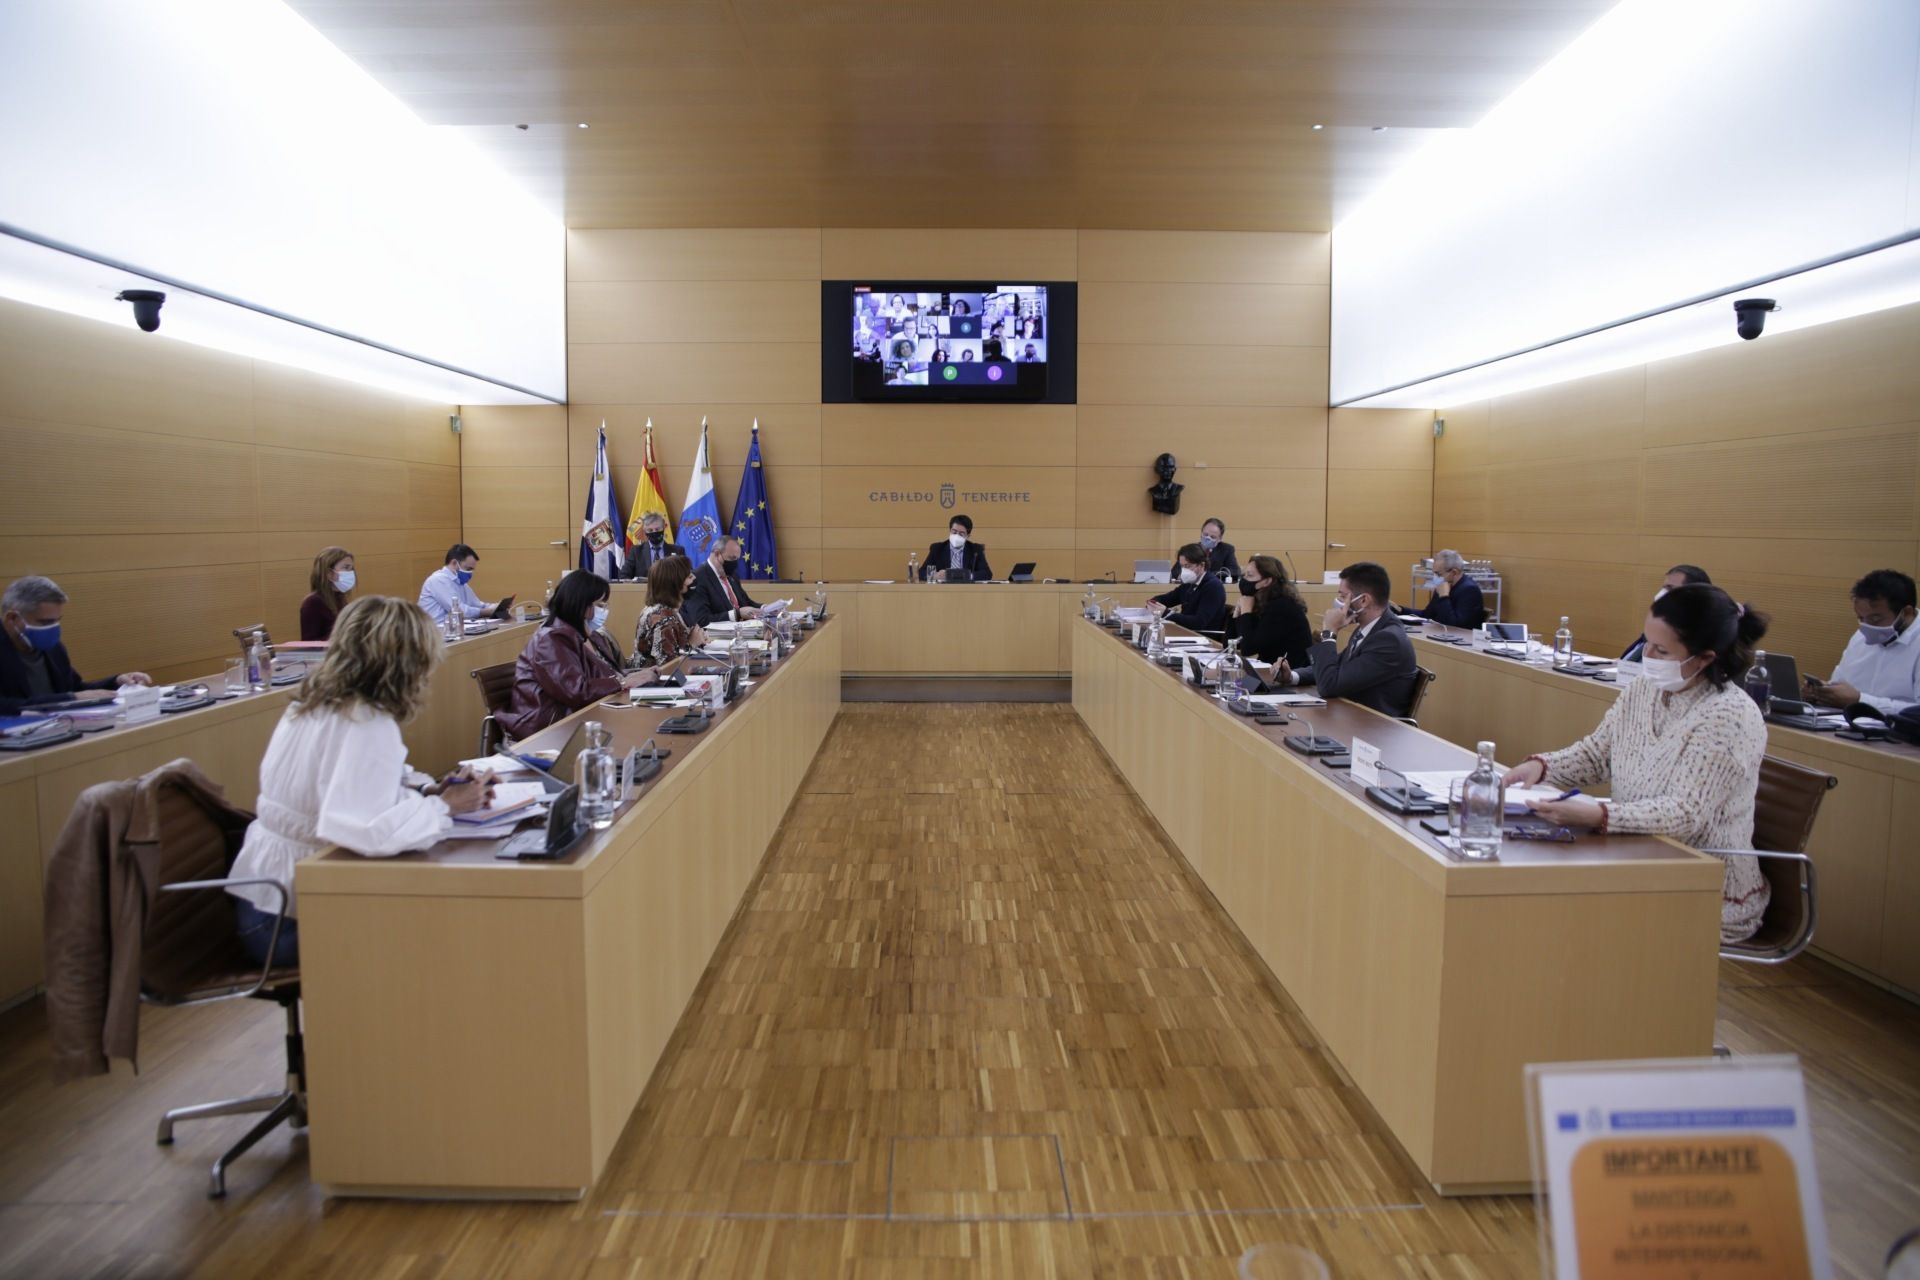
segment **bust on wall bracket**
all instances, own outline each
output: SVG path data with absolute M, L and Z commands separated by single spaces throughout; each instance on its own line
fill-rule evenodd
M 1147 489 L 1152 511 L 1159 514 L 1174 515 L 1179 513 L 1183 485 L 1174 481 L 1178 462 L 1171 453 L 1164 452 L 1155 459 L 1154 468 L 1160 481 Z

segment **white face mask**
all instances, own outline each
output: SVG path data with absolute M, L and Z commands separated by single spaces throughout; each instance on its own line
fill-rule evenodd
M 1660 659 L 1643 656 L 1641 678 L 1647 680 L 1657 689 L 1663 692 L 1679 692 L 1693 679 L 1683 671 L 1689 660 Z
M 967 540 L 965 536 L 957 533 L 950 534 L 948 541 L 951 547 L 956 550 L 963 548 Z
M 605 605 L 594 606 L 589 628 L 595 631 L 603 631 L 609 614 L 609 608 Z
M 351 591 L 357 583 L 357 577 L 354 570 L 340 570 L 332 577 L 335 589 L 343 593 Z
M 1200 576 L 1199 571 L 1191 567 L 1183 567 L 1180 572 L 1180 579 L 1182 583 L 1190 585 L 1197 582 Z

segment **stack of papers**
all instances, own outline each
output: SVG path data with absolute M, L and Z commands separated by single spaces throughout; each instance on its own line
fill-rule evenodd
M 1120 621 L 1129 622 L 1146 622 L 1151 620 L 1152 616 L 1151 610 L 1138 606 L 1118 606 L 1113 611 L 1113 616 Z
M 460 761 L 460 765 L 470 769 L 476 774 L 490 772 L 500 775 L 534 772 L 530 767 L 514 757 L 500 754 Z
M 549 808 L 546 789 L 542 783 L 536 782 L 504 783 L 496 785 L 492 807 L 486 810 L 454 815 L 453 828 L 447 834 L 448 839 L 497 839 L 510 835 L 522 822 L 546 816 Z

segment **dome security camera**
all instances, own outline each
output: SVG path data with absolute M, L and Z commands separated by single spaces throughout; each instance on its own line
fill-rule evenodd
M 142 331 L 150 333 L 156 331 L 160 324 L 160 312 L 167 296 L 164 291 L 145 289 L 129 289 L 116 295 L 116 300 L 132 304 L 136 323 Z
M 1777 302 L 1770 298 L 1745 298 L 1734 301 L 1733 306 L 1736 316 L 1736 330 L 1743 340 L 1752 340 L 1760 336 L 1763 331 L 1767 314 L 1781 309 Z

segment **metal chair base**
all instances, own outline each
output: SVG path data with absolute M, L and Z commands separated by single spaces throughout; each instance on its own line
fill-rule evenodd
M 287 1019 L 286 1045 L 288 1064 L 287 1087 L 281 1092 L 186 1106 L 167 1110 L 159 1123 L 156 1139 L 157 1145 L 171 1145 L 176 1122 L 236 1115 L 265 1113 L 264 1117 L 212 1163 L 210 1174 L 208 1198 L 219 1199 L 226 1195 L 225 1178 L 227 1167 L 283 1122 L 300 1131 L 308 1127 L 305 1086 L 303 1037 L 300 1029 L 297 996 L 282 998 L 269 991 L 260 998 L 276 999 L 285 1008 Z

